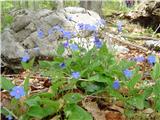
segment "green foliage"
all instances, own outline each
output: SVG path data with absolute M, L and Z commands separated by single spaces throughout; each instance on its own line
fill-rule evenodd
M 91 117 L 90 113 L 87 112 L 82 108 L 77 105 L 73 104 L 69 105 L 67 105 L 64 109 L 64 111 L 68 119 L 69 120 L 77 120 L 75 119 L 82 120 L 93 120 L 92 115 Z
M 117 0 L 111 0 L 113 1 L 109 0 L 107 2 L 106 0 L 102 9 L 103 13 L 104 16 L 111 15 L 113 14 L 111 13 L 117 13 L 117 11 L 122 12 L 128 12 L 134 9 L 134 5 L 132 8 L 128 8 L 124 3 L 123 1 Z
M 82 96 L 81 94 L 75 93 L 69 93 L 65 95 L 63 96 L 65 97 L 63 97 L 66 102 L 70 104 L 77 103 L 81 101 L 83 97 Z
M 1 88 L 9 91 L 15 86 L 12 82 L 12 81 L 5 78 L 1 76 Z
M 156 79 L 160 78 L 160 63 L 156 63 L 154 67 L 153 66 L 153 71 L 151 73 L 152 78 L 155 80 L 158 80 Z
M 70 6 L 68 7 L 73 6 L 79 6 L 79 1 L 78 1 L 74 0 L 76 1 L 64 1 L 64 6 L 66 7 Z
M 135 109 L 142 110 L 146 108 L 152 108 L 156 111 L 160 112 L 160 103 L 159 105 L 160 97 L 160 63 L 157 61 L 153 67 L 150 73 L 152 78 L 155 82 L 155 84 L 151 86 L 142 86 L 142 79 L 143 75 L 139 72 L 140 68 L 136 64 L 134 61 L 122 60 L 117 61 L 114 56 L 114 54 L 109 52 L 107 48 L 106 43 L 102 43 L 104 44 L 99 48 L 94 47 L 88 51 L 84 48 L 83 52 L 79 50 L 80 51 L 72 51 L 69 47 L 68 49 L 71 53 L 71 57 L 63 57 L 64 48 L 61 43 L 58 47 L 56 55 L 54 57 L 53 61 L 39 61 L 39 68 L 42 75 L 50 78 L 51 86 L 49 87 L 49 91 L 45 92 L 29 94 L 29 81 L 30 73 L 26 78 L 23 85 L 26 93 L 25 99 L 22 101 L 12 99 L 12 104 L 14 103 L 16 105 L 16 109 L 11 107 L 10 109 L 22 120 L 29 119 L 45 119 L 52 116 L 59 114 L 64 113 L 63 119 L 74 120 L 78 118 L 80 120 L 91 120 L 93 119 L 90 113 L 89 113 L 84 109 L 82 108 L 81 103 L 83 99 L 91 95 L 95 95 L 98 93 L 106 92 L 110 100 L 117 100 L 121 101 L 124 105 L 126 115 L 131 116 Z M 2 88 L 9 91 L 14 85 L 8 80 L 2 77 Z M 28 62 L 22 62 L 22 65 L 25 70 L 32 72 L 33 65 L 34 63 L 34 59 L 32 59 Z M 132 68 L 132 76 L 129 78 L 125 77 L 124 70 Z M 80 77 L 75 80 L 71 73 L 76 72 L 80 73 Z M 119 88 L 117 90 L 114 86 L 114 81 L 119 81 Z M 149 104 L 148 99 L 152 99 L 154 104 Z M 19 112 L 22 110 L 17 108 L 24 108 L 25 113 Z M 65 65 L 63 68 L 60 63 L 64 63 Z
M 32 68 L 34 63 L 34 59 L 36 58 L 31 59 L 28 63 L 24 62 L 21 62 L 22 66 L 25 70 L 28 70 Z

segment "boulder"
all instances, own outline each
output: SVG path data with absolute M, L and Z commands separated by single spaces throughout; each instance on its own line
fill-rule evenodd
M 136 23 L 140 23 L 142 26 L 147 27 L 151 27 L 155 30 L 156 30 L 160 23 L 160 1 L 158 0 L 144 0 L 144 2 L 140 3 L 136 9 L 136 10 L 130 12 L 125 15 L 125 18 L 128 18 L 131 22 Z M 160 32 L 160 28 L 156 31 L 159 32 Z
M 20 61 L 21 59 L 24 55 L 26 51 L 27 50 L 30 56 L 31 57 L 36 56 L 40 57 L 43 56 L 51 57 L 55 54 L 55 50 L 57 46 L 62 39 L 61 38 L 61 33 L 56 31 L 56 29 L 52 29 L 57 25 L 61 26 L 65 30 L 76 33 L 79 32 L 76 26 L 79 23 L 95 25 L 97 29 L 104 26 L 101 24 L 97 24 L 100 20 L 101 22 L 101 17 L 95 12 L 78 7 L 69 7 L 55 11 L 45 9 L 37 11 L 28 10 L 28 9 L 15 10 L 10 12 L 10 13 L 14 18 L 14 20 L 10 28 L 8 28 L 2 32 L 2 49 L 1 51 L 2 59 L 1 59 L 4 66 L 12 67 L 19 66 Z M 88 32 L 87 35 L 91 35 Z M 38 50 L 37 48 L 38 45 Z
M 154 50 L 159 52 L 160 50 L 160 41 L 147 40 L 146 42 L 145 40 L 144 46 L 150 48 L 148 49 Z

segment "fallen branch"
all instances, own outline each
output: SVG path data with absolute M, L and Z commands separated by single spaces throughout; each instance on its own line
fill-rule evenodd
M 111 38 L 115 38 L 111 40 L 116 41 L 117 41 L 125 45 L 133 47 L 141 50 L 145 52 L 149 51 L 148 50 L 148 49 L 139 45 L 131 43 L 132 42 L 121 40 L 117 34 L 117 36 L 112 34 L 113 35 L 109 35 L 110 33 L 106 33 L 107 36 L 111 36 L 109 37 Z M 108 35 L 107 35 L 107 34 L 108 34 Z
M 152 36 L 153 37 L 160 27 L 160 23 L 159 25 L 155 31 L 154 32 Z
M 139 40 L 147 40 L 160 41 L 160 39 L 151 37 L 142 36 L 138 36 L 126 35 L 121 35 L 122 37 L 134 39 Z

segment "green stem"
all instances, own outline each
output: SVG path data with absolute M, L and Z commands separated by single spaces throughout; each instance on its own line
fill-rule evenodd
M 18 119 L 18 117 L 11 111 L 7 108 L 3 106 L 2 108 L 5 110 L 16 119 Z

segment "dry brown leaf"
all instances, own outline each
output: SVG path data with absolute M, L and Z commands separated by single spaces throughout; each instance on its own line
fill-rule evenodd
M 83 107 L 90 113 L 91 113 L 95 120 L 106 120 L 105 117 L 105 112 L 104 111 L 100 111 L 98 107 L 96 102 L 86 101 L 83 100 L 82 103 Z

